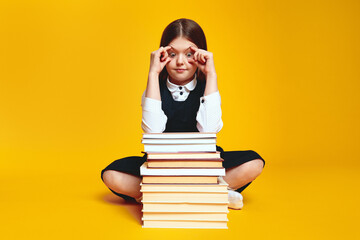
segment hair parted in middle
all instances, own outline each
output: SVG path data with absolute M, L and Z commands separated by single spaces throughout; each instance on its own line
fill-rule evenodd
M 192 20 L 184 18 L 179 19 L 175 20 L 168 25 L 164 30 L 161 38 L 160 47 L 162 46 L 165 47 L 172 41 L 178 37 L 183 37 L 195 44 L 199 49 L 207 50 L 207 45 L 205 35 L 202 29 L 199 24 Z M 165 67 L 158 76 L 161 81 L 167 81 L 168 73 Z M 206 79 L 205 75 L 198 68 L 196 72 L 197 79 L 201 81 L 205 81 Z

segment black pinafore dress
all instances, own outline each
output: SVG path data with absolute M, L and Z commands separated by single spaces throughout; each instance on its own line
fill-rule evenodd
M 162 105 L 162 109 L 167 117 L 166 127 L 164 132 L 198 132 L 196 125 L 197 124 L 196 117 L 200 104 L 201 104 L 200 99 L 203 96 L 206 82 L 202 81 L 197 81 L 197 84 L 194 90 L 190 92 L 188 98 L 184 101 L 175 101 L 167 87 L 165 81 L 160 81 L 160 90 Z M 134 175 L 140 177 L 140 167 L 147 159 L 146 153 L 142 156 L 133 156 L 117 159 L 101 171 L 101 179 L 103 179 L 103 173 L 107 170 L 114 170 Z M 249 161 L 256 159 L 261 159 L 265 163 L 263 159 L 259 154 L 252 150 L 240 151 L 224 151 L 219 145 L 216 150 L 220 152 L 220 156 L 224 159 L 223 166 L 226 169 L 237 166 Z M 132 197 L 118 193 L 110 189 L 115 194 L 127 200 L 134 200 Z M 243 186 L 235 191 L 242 192 L 251 182 Z

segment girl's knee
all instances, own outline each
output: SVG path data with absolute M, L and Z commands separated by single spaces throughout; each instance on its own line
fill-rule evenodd
M 253 179 L 254 179 L 260 175 L 263 169 L 264 165 L 264 164 L 263 160 L 259 159 L 255 159 L 255 160 L 250 161 L 246 163 L 247 165 L 249 175 L 251 175 Z
M 117 184 L 121 182 L 121 173 L 117 171 L 113 170 L 105 170 L 102 177 L 104 182 L 106 186 L 110 188 L 114 187 L 114 185 L 119 185 Z

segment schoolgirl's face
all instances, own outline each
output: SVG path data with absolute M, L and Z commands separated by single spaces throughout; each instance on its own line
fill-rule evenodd
M 171 49 L 168 50 L 169 58 L 170 56 L 171 61 L 167 63 L 166 68 L 169 75 L 169 80 L 173 83 L 179 85 L 184 85 L 191 81 L 194 77 L 194 75 L 197 69 L 197 65 L 195 63 L 193 55 L 195 53 L 189 48 L 192 46 L 198 48 L 195 44 L 188 40 L 182 37 L 179 37 L 170 42 L 168 46 L 171 46 Z

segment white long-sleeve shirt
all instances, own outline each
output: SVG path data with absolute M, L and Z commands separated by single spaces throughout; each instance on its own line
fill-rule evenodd
M 200 98 L 200 104 L 199 109 L 196 116 L 197 124 L 197 129 L 201 132 L 213 132 L 218 133 L 222 129 L 223 125 L 221 117 L 222 114 L 221 109 L 221 100 L 220 95 L 218 91 L 211 94 L 204 96 Z M 161 107 L 162 103 L 161 101 L 150 98 L 145 97 L 146 89 L 142 96 L 142 100 L 141 104 L 142 108 L 142 121 L 141 125 L 144 132 L 147 133 L 157 133 L 162 132 L 166 129 L 167 117 Z M 194 79 L 187 84 L 182 86 L 171 83 L 168 77 L 166 84 L 173 97 L 174 101 L 185 101 L 189 95 L 191 91 L 195 89 L 197 83 L 196 74 Z

